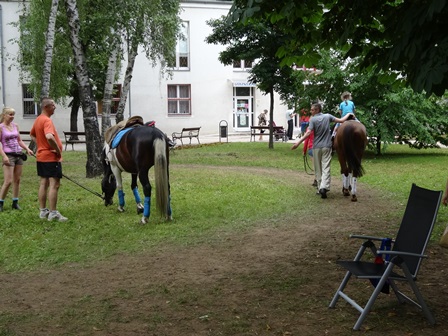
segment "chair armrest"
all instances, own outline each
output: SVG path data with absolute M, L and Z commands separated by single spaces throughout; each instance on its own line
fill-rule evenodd
M 407 252 L 398 251 L 386 250 L 377 250 L 377 253 L 380 254 L 388 254 L 392 256 L 407 256 L 423 258 L 428 258 L 428 256 L 426 255 L 413 253 Z
M 353 235 L 353 234 L 348 237 L 352 238 L 363 239 L 367 240 L 371 240 L 380 241 L 387 238 L 383 237 L 370 236 L 360 235 Z

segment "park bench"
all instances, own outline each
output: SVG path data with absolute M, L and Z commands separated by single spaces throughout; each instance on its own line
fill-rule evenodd
M 250 141 L 254 140 L 255 141 L 256 140 L 255 136 L 265 135 L 269 135 L 270 126 L 251 126 L 251 137 Z M 283 126 L 273 126 L 273 135 L 276 139 L 280 139 L 283 141 L 287 141 L 286 131 L 285 130 Z
M 21 139 L 23 140 L 21 141 L 31 142 L 30 131 L 19 131 Z
M 199 137 L 199 132 L 201 127 L 192 127 L 188 128 L 183 128 L 181 132 L 173 132 L 172 135 L 172 139 L 174 143 L 178 138 L 181 142 L 183 146 L 183 139 L 188 138 L 190 139 L 190 145 L 191 143 L 192 138 L 196 138 L 198 142 L 198 144 L 200 144 Z
M 87 133 L 83 132 L 63 131 L 65 139 L 65 150 L 67 150 L 67 145 L 71 145 L 72 146 L 72 150 L 74 150 L 74 145 L 77 144 L 85 144 L 86 142 L 86 134 Z

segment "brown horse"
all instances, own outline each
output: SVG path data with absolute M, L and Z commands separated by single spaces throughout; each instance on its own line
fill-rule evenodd
M 351 200 L 355 202 L 357 201 L 356 190 L 357 178 L 362 176 L 364 172 L 361 162 L 367 143 L 366 127 L 362 123 L 356 120 L 350 120 L 341 124 L 338 129 L 334 141 L 334 147 L 337 153 L 340 165 L 343 182 L 343 186 L 342 191 L 344 196 L 349 196 L 351 191 Z
M 170 204 L 169 161 L 169 147 L 168 140 L 164 133 L 155 127 L 135 126 L 130 128 L 126 128 L 122 130 L 121 140 L 117 146 L 105 144 L 102 155 L 104 174 L 102 182 L 102 188 L 106 206 L 113 204 L 112 200 L 116 189 L 118 188 L 119 207 L 118 208 L 120 212 L 124 211 L 125 202 L 122 181 L 121 173 L 126 172 L 131 173 L 132 179 L 131 187 L 137 204 L 137 212 L 143 211 L 143 216 L 140 223 L 147 223 L 150 215 L 151 194 L 152 190 L 148 175 L 149 169 L 154 166 L 154 174 L 156 189 L 156 208 L 162 216 L 166 216 L 168 220 L 172 220 L 172 212 Z M 142 207 L 137 185 L 137 176 L 143 186 L 144 196 L 144 204 Z

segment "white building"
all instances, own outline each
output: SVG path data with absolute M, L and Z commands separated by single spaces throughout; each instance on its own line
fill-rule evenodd
M 248 83 L 246 67 L 251 65 L 242 61 L 232 66 L 224 66 L 218 60 L 218 54 L 225 47 L 206 44 L 205 39 L 211 32 L 211 28 L 206 24 L 207 20 L 217 18 L 227 14 L 232 1 L 208 0 L 182 0 L 181 5 L 181 17 L 185 24 L 184 34 L 188 36 L 187 41 L 178 43 L 177 62 L 171 79 L 161 78 L 158 68 L 153 69 L 143 54 L 138 56 L 135 64 L 130 92 L 124 116 L 141 115 L 145 121 L 155 120 L 158 128 L 169 134 L 185 127 L 201 127 L 201 134 L 218 134 L 220 121 L 228 122 L 228 132 L 247 132 L 250 126 L 257 124 L 257 115 L 263 110 L 269 108 L 269 96 L 264 95 L 253 85 Z M 32 94 L 26 90 L 26 83 L 20 83 L 18 70 L 13 63 L 19 48 L 10 40 L 18 36 L 18 31 L 10 23 L 18 21 L 19 11 L 24 1 L 0 1 L 0 41 L 3 54 L 1 65 L 1 105 L 14 107 L 16 111 L 15 122 L 19 124 L 21 130 L 30 130 L 37 113 L 37 106 L 33 103 Z M 59 104 L 55 114 L 52 118 L 59 132 L 70 130 L 70 109 Z M 278 95 L 275 96 L 274 119 L 277 125 L 286 125 L 286 106 L 282 105 Z M 82 111 L 79 111 L 78 130 L 83 131 Z

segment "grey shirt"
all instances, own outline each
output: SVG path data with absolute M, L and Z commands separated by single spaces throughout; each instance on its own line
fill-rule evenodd
M 331 148 L 332 146 L 331 137 L 330 122 L 332 122 L 336 119 L 333 115 L 320 113 L 315 115 L 310 118 L 309 128 L 310 132 L 314 130 L 314 135 L 313 148 Z

